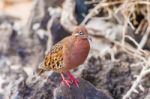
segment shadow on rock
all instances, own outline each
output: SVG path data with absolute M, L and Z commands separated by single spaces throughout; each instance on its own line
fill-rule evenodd
M 112 98 L 104 93 L 104 92 L 101 91 L 96 89 L 94 86 L 87 81 L 80 78 L 79 81 L 80 81 L 79 86 L 80 87 L 74 86 L 76 85 L 71 85 L 70 89 L 68 86 L 61 86 L 57 87 L 54 91 L 54 99 L 114 99 Z

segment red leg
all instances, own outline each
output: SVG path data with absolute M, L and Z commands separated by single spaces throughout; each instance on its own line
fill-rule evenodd
M 71 82 L 69 80 L 65 79 L 64 75 L 63 74 L 62 72 L 61 74 L 62 79 L 61 84 L 64 85 L 65 84 L 70 87 Z
M 80 82 L 68 71 L 67 70 L 67 74 L 72 82 L 76 84 L 75 85 L 79 87 L 78 83 Z

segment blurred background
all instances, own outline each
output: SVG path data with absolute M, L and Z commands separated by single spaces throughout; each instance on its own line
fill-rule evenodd
M 54 95 L 54 89 L 58 87 L 60 80 L 59 74 L 51 71 L 40 77 L 40 78 L 33 75 L 34 72 L 42 61 L 45 55 L 52 45 L 63 39 L 64 37 L 69 36 L 75 27 L 79 25 L 85 25 L 88 30 L 88 32 L 92 39 L 90 53 L 85 63 L 78 68 L 72 71 L 74 75 L 92 83 L 95 87 L 97 89 L 102 91 L 115 99 L 150 99 L 150 34 L 150 0 L 0 0 L 0 99 L 56 99 Z

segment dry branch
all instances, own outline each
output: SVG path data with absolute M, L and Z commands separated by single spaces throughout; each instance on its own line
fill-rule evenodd
M 76 4 L 75 0 L 65 0 L 65 2 L 64 2 L 62 11 L 61 20 L 60 20 L 62 25 L 63 25 L 65 29 L 70 31 L 71 32 L 77 24 L 74 13 L 75 13 L 75 4 Z

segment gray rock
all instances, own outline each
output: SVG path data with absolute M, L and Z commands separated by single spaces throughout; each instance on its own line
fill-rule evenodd
M 79 82 L 80 80 L 79 87 L 75 86 L 73 83 L 70 88 L 67 86 L 61 86 L 57 87 L 54 91 L 54 99 L 113 99 L 113 98 L 107 95 L 103 92 L 99 90 L 95 89 L 97 88 L 95 87 L 90 83 L 87 81 L 80 78 L 79 80 Z

